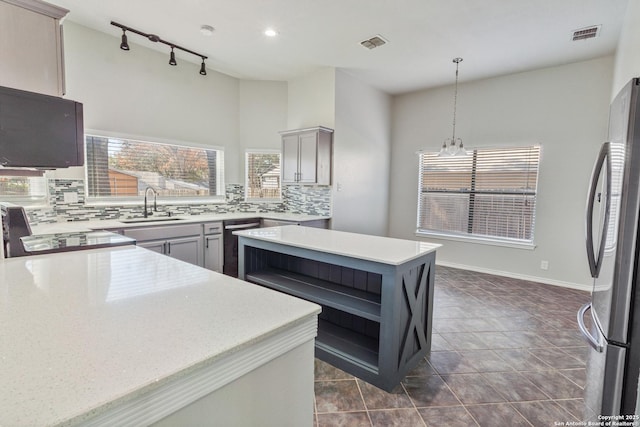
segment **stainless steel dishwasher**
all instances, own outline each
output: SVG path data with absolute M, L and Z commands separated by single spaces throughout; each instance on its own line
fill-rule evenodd
M 260 228 L 260 218 L 250 218 L 252 219 L 232 220 L 224 221 L 224 233 L 223 237 L 224 247 L 223 274 L 236 277 L 238 276 L 238 237 L 232 233 L 238 230 L 243 230 L 255 228 Z

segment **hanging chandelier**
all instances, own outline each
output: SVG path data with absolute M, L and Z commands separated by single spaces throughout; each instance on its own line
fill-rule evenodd
M 463 59 L 458 57 L 453 59 L 453 61 L 456 65 L 456 67 L 454 97 L 453 120 L 453 128 L 452 137 L 445 139 L 438 155 L 441 156 L 464 156 L 468 154 L 465 149 L 461 138 L 456 138 L 456 119 L 457 103 L 458 81 L 458 71 L 459 63 L 463 61 Z

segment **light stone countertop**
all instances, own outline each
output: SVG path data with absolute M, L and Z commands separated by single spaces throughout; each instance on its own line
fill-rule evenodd
M 443 245 L 424 242 L 361 234 L 325 229 L 287 225 L 283 226 L 239 231 L 233 233 L 239 236 L 306 249 L 356 258 L 391 265 L 399 265 L 434 251 Z
M 153 221 L 153 216 L 147 221 L 132 223 L 122 222 L 122 220 L 99 220 L 46 223 L 31 226 L 33 235 L 75 232 L 109 229 L 116 229 L 135 228 L 149 226 L 190 224 L 203 222 L 258 218 L 292 221 L 309 221 L 330 219 L 330 216 L 308 215 L 302 214 L 280 213 L 237 213 L 188 215 L 175 215 L 174 218 L 180 218 L 180 220 L 170 221 Z
M 107 411 L 111 405 L 161 387 L 168 382 L 243 349 L 252 348 L 268 337 L 283 331 L 319 312 L 317 305 L 210 271 L 137 247 L 129 246 L 13 258 L 0 262 L 0 409 L 0 426 L 39 426 L 81 422 L 85 417 Z

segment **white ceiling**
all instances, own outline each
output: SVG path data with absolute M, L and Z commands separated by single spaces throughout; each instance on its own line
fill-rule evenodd
M 242 79 L 288 80 L 326 66 L 339 68 L 383 91 L 394 94 L 453 83 L 455 71 L 454 56 L 465 59 L 460 65 L 460 81 L 473 80 L 573 62 L 612 54 L 615 50 L 628 0 L 275 0 L 51 0 L 47 1 L 71 10 L 67 19 L 119 38 L 121 30 L 109 24 L 112 20 L 206 55 L 208 68 Z M 572 43 L 571 35 L 574 30 L 593 25 L 601 25 L 600 37 Z M 169 52 L 168 46 L 149 41 L 141 36 L 129 34 L 129 43 Z M 359 42 L 378 34 L 389 40 L 387 45 L 371 50 L 362 47 Z M 200 27 L 205 23 L 216 29 L 210 38 L 201 34 Z M 262 34 L 265 27 L 274 27 L 280 34 L 270 39 Z M 200 58 L 178 54 L 178 59 L 199 62 Z M 132 50 L 124 54 L 135 55 L 135 45 Z

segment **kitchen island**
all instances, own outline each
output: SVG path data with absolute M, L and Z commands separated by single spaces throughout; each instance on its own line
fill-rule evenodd
M 306 227 L 285 226 L 235 232 L 239 237 L 239 278 L 323 305 L 316 342 L 316 357 L 390 392 L 412 368 L 419 363 L 430 350 L 436 249 L 442 245 Z
M 16 426 L 85 425 L 205 425 L 214 422 L 221 425 L 313 425 L 313 348 L 320 306 L 253 285 L 136 247 L 121 247 L 12 258 L 0 261 L 0 425 Z

